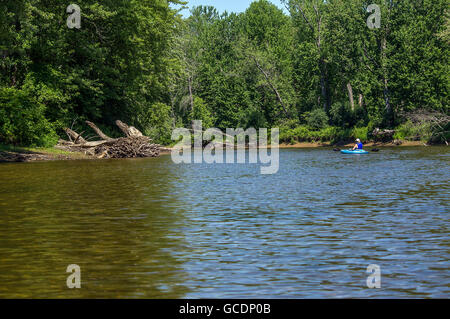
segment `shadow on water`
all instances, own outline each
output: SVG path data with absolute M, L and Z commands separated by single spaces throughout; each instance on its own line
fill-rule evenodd
M 175 231 L 183 219 L 183 212 L 177 204 L 177 196 L 172 189 L 177 177 L 174 173 L 177 167 L 168 165 L 163 161 L 157 159 L 152 161 L 140 160 L 57 162 L 8 165 L 0 167 L 0 234 L 0 297 L 41 297 L 45 298 L 74 297 L 108 298 L 112 297 L 151 298 L 180 298 L 190 290 L 184 285 L 184 275 L 181 267 L 182 261 L 177 259 L 171 252 L 181 250 L 185 240 Z M 67 289 L 66 284 L 66 267 L 70 264 L 78 264 L 81 268 L 82 289 Z

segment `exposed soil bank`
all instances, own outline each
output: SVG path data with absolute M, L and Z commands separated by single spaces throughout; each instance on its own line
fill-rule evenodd
M 0 150 L 0 162 L 27 162 L 42 161 L 65 160 L 93 159 L 93 157 L 88 156 L 82 153 L 64 153 L 55 149 L 50 152 L 45 150 L 41 151 L 30 151 L 18 149 L 19 150 Z

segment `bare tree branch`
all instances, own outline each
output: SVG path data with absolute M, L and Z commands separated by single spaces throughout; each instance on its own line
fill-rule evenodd
M 288 112 L 286 107 L 283 101 L 281 96 L 276 88 L 271 81 L 269 76 L 264 70 L 259 63 L 255 57 L 252 57 L 258 69 L 261 71 L 269 85 L 276 95 L 277 99 L 282 107 L 284 112 L 287 116 L 289 116 L 289 112 Z
M 303 9 L 302 9 L 300 5 L 296 4 L 295 5 L 302 15 L 305 21 L 310 28 L 313 33 L 314 31 L 314 29 L 308 18 L 306 16 Z

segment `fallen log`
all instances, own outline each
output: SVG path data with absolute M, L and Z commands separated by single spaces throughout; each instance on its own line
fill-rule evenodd
M 142 137 L 144 136 L 139 130 L 132 126 L 128 126 L 128 125 L 124 123 L 117 119 L 116 124 L 122 131 L 127 137 Z
M 108 136 L 101 131 L 95 124 L 89 121 L 86 121 L 86 124 L 92 128 L 101 139 L 108 141 L 113 139 Z
M 120 138 L 115 140 L 112 144 L 108 145 L 104 144 L 99 146 L 95 148 L 95 154 L 102 158 L 129 158 L 152 157 L 156 157 L 160 155 L 160 150 L 159 145 L 150 143 L 150 138 L 143 136 L 141 137 L 134 137 Z
M 58 141 L 58 145 L 69 146 L 73 145 L 75 143 L 68 141 L 64 141 L 66 140 L 59 139 Z
M 392 140 L 395 133 L 395 130 L 390 130 L 384 129 L 386 130 L 381 130 L 378 128 L 377 128 L 372 132 L 372 136 L 373 136 L 375 140 L 382 141 L 390 141 Z
M 115 143 L 116 139 L 110 139 L 112 140 L 97 141 L 87 142 L 83 144 L 78 145 L 83 148 L 88 148 L 97 147 L 101 145 L 111 145 Z
M 151 139 L 145 136 L 137 129 L 118 120 L 115 124 L 125 133 L 126 137 L 114 139 L 105 134 L 92 122 L 86 121 L 86 124 L 91 127 L 102 140 L 97 141 L 87 142 L 81 135 L 70 129 L 66 128 L 65 130 L 71 141 L 60 140 L 58 143 L 57 148 L 69 151 L 80 152 L 100 158 L 126 158 L 149 157 L 156 157 L 160 155 L 160 145 L 151 143 Z
M 79 144 L 86 143 L 86 141 L 81 135 L 69 128 L 66 128 L 64 129 L 67 135 L 72 139 L 75 144 Z

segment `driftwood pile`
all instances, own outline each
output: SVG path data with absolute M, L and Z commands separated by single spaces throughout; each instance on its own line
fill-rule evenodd
M 378 128 L 376 128 L 372 133 L 373 138 L 376 142 L 377 141 L 387 142 L 392 140 L 395 133 L 395 130 L 386 130 L 388 129 L 381 130 Z
M 431 111 L 420 109 L 421 110 L 416 110 L 412 113 L 402 114 L 405 118 L 412 122 L 414 125 L 421 126 L 425 125 L 430 127 L 432 135 L 430 140 L 436 142 L 444 142 L 448 147 L 449 141 L 447 140 L 447 136 L 450 131 L 448 129 L 450 122 L 450 116 L 444 113 L 439 112 L 435 111 Z M 421 136 L 416 136 L 416 139 L 419 140 Z
M 70 141 L 60 140 L 57 146 L 57 148 L 68 151 L 77 152 L 83 152 L 86 154 L 100 158 L 131 158 L 156 157 L 160 155 L 160 145 L 151 143 L 151 139 L 145 136 L 138 130 L 135 127 L 129 126 L 117 119 L 116 124 L 125 135 L 125 137 L 119 138 L 112 138 L 103 133 L 93 122 L 86 121 L 86 124 L 92 128 L 101 139 L 100 141 L 88 141 L 76 132 L 69 128 L 65 128 L 65 131 Z

